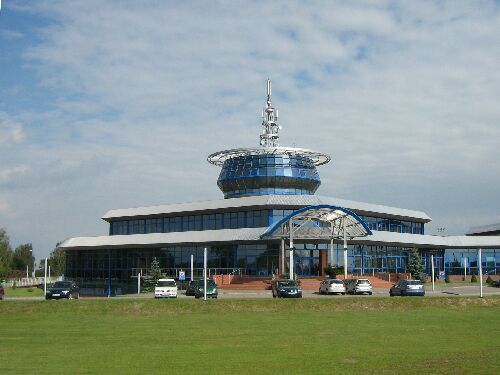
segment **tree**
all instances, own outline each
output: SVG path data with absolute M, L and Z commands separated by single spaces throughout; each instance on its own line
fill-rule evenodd
M 0 279 L 7 278 L 12 268 L 12 250 L 10 246 L 10 240 L 4 228 L 0 228 Z
M 418 249 L 413 248 L 415 249 L 412 249 L 409 255 L 408 268 L 411 274 L 414 279 L 417 279 L 423 282 L 425 281 L 425 276 L 424 272 L 420 255 Z
M 60 242 L 59 241 L 54 249 L 50 254 L 48 260 L 48 265 L 50 266 L 51 270 L 51 275 L 60 276 L 65 273 L 65 260 L 66 262 L 65 255 L 66 255 L 64 249 L 58 247 L 62 243 Z
M 18 246 L 15 250 L 13 254 L 13 269 L 25 271 L 27 265 L 32 270 L 34 266 L 35 259 L 33 255 L 33 249 L 32 244 L 29 243 Z
M 161 271 L 160 264 L 156 258 L 156 256 L 151 263 L 151 267 L 150 269 L 149 276 L 151 277 L 155 284 L 162 275 Z

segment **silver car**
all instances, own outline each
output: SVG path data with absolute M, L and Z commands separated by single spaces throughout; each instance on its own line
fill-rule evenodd
M 340 294 L 344 295 L 346 293 L 346 289 L 342 280 L 336 279 L 325 279 L 327 280 L 323 280 L 320 284 L 319 290 L 319 294 Z
M 354 278 L 356 279 L 350 279 L 346 280 L 346 293 L 351 294 L 367 294 L 372 295 L 372 286 L 370 280 L 366 279 L 358 278 Z

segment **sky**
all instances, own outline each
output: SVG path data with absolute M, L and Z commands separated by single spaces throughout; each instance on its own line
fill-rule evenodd
M 7 230 L 13 247 L 32 242 L 37 259 L 45 257 L 61 241 L 69 237 L 107 235 L 109 226 L 100 217 L 111 209 L 223 198 L 216 184 L 219 169 L 205 161 L 208 155 L 222 149 L 259 146 L 261 111 L 266 99 L 266 78 L 273 80 L 273 105 L 279 109 L 281 130 L 280 145 L 308 148 L 331 154 L 332 162 L 318 168 L 323 183 L 316 194 L 423 211 L 434 220 L 425 227 L 428 234 L 463 235 L 470 227 L 500 222 L 500 36 L 500 1 L 272 1 L 15 1 L 3 0 L 0 12 L 0 226 Z

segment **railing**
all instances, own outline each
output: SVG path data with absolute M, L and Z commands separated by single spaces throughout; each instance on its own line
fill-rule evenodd
M 247 275 L 247 268 L 207 268 L 207 272 L 209 277 L 212 275 L 239 275 L 237 276 Z M 191 268 L 161 268 L 161 273 L 166 277 L 179 278 L 179 272 L 184 272 L 186 279 L 190 278 Z M 132 268 L 131 271 L 132 273 L 131 277 L 136 277 L 140 274 L 142 276 L 148 276 L 151 270 L 150 268 Z M 193 268 L 193 278 L 203 278 L 203 268 Z
M 6 287 L 13 287 L 14 283 L 16 284 L 16 287 L 24 287 L 35 286 L 39 284 L 43 284 L 44 282 L 44 277 L 38 277 L 34 278 L 29 278 L 11 279 L 6 281 L 3 285 Z M 47 277 L 47 284 L 49 284 L 53 283 L 57 281 L 61 281 L 63 277 L 59 277 L 53 276 L 55 277 Z

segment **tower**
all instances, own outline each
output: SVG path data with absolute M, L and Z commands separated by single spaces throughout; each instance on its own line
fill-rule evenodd
M 260 147 L 252 148 L 243 148 L 219 151 L 208 156 L 207 161 L 212 164 L 222 167 L 217 183 L 226 198 L 230 198 L 257 195 L 277 194 L 294 195 L 309 195 L 314 194 L 321 182 L 316 166 L 328 163 L 331 159 L 329 155 L 306 149 L 279 146 L 279 132 L 282 128 L 278 124 L 278 110 L 272 106 L 271 95 L 271 81 L 267 79 L 267 101 L 262 113 L 262 131 L 260 135 Z

